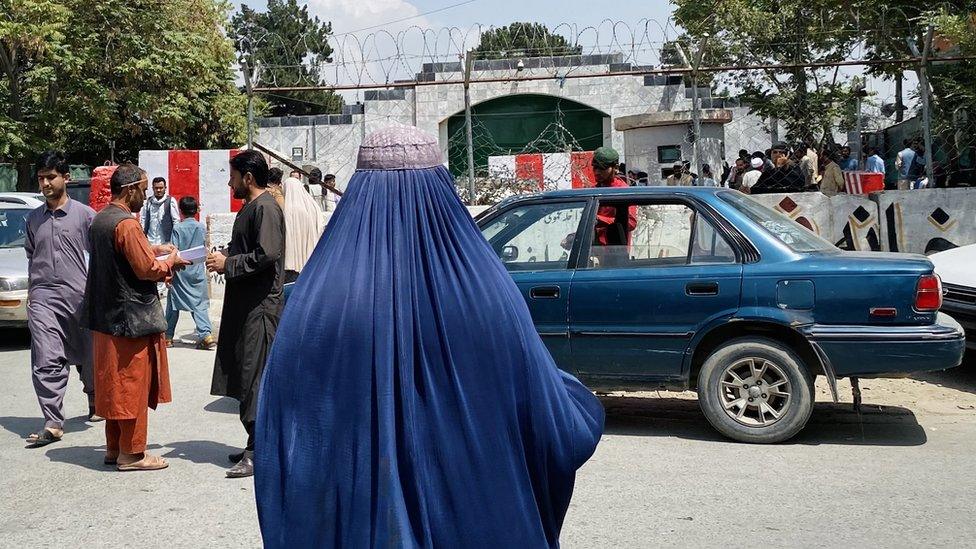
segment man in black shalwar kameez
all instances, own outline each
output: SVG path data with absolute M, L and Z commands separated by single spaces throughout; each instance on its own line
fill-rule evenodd
M 231 478 L 253 476 L 254 434 L 259 388 L 263 369 L 275 335 L 283 307 L 283 271 L 285 228 L 282 211 L 271 194 L 267 192 L 269 168 L 263 156 L 256 151 L 245 151 L 231 159 L 230 182 L 235 198 L 248 200 L 235 219 L 227 256 L 221 253 L 211 254 L 207 261 L 208 270 L 225 274 L 226 285 L 211 393 L 217 396 L 227 396 L 240 400 L 240 418 L 248 435 L 245 451 L 228 457 L 236 464 L 226 473 Z

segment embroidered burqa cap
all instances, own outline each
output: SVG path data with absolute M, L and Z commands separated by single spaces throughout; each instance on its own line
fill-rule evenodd
M 402 125 L 396 125 L 370 134 L 364 140 L 359 150 L 357 165 L 358 170 L 385 170 L 431 168 L 444 164 L 440 146 L 434 137 L 414 127 Z
M 255 490 L 265 547 L 555 547 L 574 487 L 575 471 L 591 456 L 602 433 L 604 414 L 600 402 L 579 381 L 558 369 L 536 330 L 523 296 L 457 196 L 452 176 L 442 164 L 436 140 L 414 129 L 398 127 L 368 136 L 359 154 L 359 168 L 287 302 L 263 379 L 256 432 Z

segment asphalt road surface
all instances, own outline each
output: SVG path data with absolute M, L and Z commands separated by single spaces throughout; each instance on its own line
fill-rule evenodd
M 860 545 L 889 547 L 972 546 L 976 528 L 976 363 L 952 371 L 922 376 L 921 380 L 864 380 L 865 408 L 858 414 L 847 404 L 820 403 L 808 427 L 794 441 L 770 447 L 730 443 L 709 428 L 690 394 L 617 394 L 603 397 L 608 413 L 607 430 L 595 455 L 579 473 L 573 503 L 563 528 L 563 547 L 751 546 L 832 547 Z M 85 423 L 86 403 L 76 375 L 69 384 L 65 440 L 42 449 L 25 449 L 24 436 L 42 425 L 30 380 L 28 336 L 24 331 L 0 330 L 0 547 L 255 547 L 261 545 L 251 480 L 226 480 L 227 454 L 239 449 L 244 440 L 234 401 L 208 396 L 214 353 L 178 347 L 169 354 L 175 401 L 150 415 L 150 450 L 168 458 L 171 468 L 161 472 L 119 473 L 101 463 L 104 447 L 102 425 Z

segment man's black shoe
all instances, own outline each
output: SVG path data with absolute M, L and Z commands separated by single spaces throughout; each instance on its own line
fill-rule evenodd
M 229 469 L 226 473 L 227 478 L 241 478 L 250 477 L 254 475 L 253 452 L 249 451 L 245 451 L 242 459 L 235 465 Z

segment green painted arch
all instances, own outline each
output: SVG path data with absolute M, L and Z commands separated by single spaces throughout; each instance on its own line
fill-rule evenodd
M 537 94 L 515 94 L 492 99 L 472 106 L 472 123 L 475 167 L 477 175 L 487 175 L 488 157 L 495 156 L 534 153 L 551 153 L 593 150 L 603 145 L 604 121 L 610 116 L 599 110 L 576 101 L 556 96 Z M 449 166 L 455 176 L 467 174 L 467 162 L 465 116 L 462 111 L 447 119 Z

